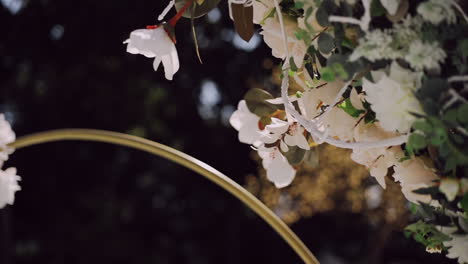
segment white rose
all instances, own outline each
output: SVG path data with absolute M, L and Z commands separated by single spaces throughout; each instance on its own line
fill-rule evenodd
M 363 88 L 366 93 L 366 99 L 371 105 L 372 110 L 376 113 L 376 117 L 383 129 L 387 131 L 405 133 L 409 131 L 416 117 L 410 113 L 417 113 L 422 114 L 423 112 L 421 105 L 414 95 L 414 91 L 418 89 L 420 85 L 420 73 L 413 73 L 398 66 L 396 62 L 392 62 L 389 76 L 383 72 L 374 75 L 379 76 L 379 79 L 375 84 L 365 79 L 363 81 Z

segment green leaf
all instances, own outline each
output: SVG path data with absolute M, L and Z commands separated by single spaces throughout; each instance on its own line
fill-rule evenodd
M 306 153 L 306 150 L 296 146 L 289 146 L 289 148 L 288 152 L 283 153 L 286 158 L 291 165 L 296 165 L 300 164 L 303 160 Z
M 321 79 L 327 82 L 332 82 L 334 81 L 336 77 L 334 72 L 331 68 L 327 67 L 324 67 L 320 69 Z
M 459 51 L 462 55 L 464 57 L 468 57 L 468 40 L 466 37 L 465 39 L 458 40 L 457 47 Z
M 380 2 L 380 0 L 372 0 L 371 7 L 371 16 L 373 17 L 382 16 L 386 14 L 385 9 Z
M 440 193 L 439 188 L 437 186 L 434 186 L 430 187 L 422 188 L 412 191 L 415 193 L 423 195 L 434 195 L 438 193 Z
M 357 109 L 353 106 L 351 101 L 350 98 L 348 98 L 340 104 L 337 107 L 345 111 L 346 113 L 355 118 L 359 117 L 359 116 L 366 111 L 358 109 Z
M 347 80 L 349 78 L 349 74 L 348 73 L 345 69 L 342 64 L 337 63 L 333 63 L 335 64 L 332 64 L 332 68 L 335 73 L 336 77 L 337 76 L 343 80 Z
M 422 96 L 424 97 L 435 98 L 438 100 L 441 96 L 442 92 L 446 91 L 448 88 L 448 84 L 446 80 L 445 79 L 437 78 L 429 78 L 423 82 L 422 86 L 419 90 L 418 93 Z
M 456 126 L 457 124 L 457 110 L 455 109 L 451 109 L 446 112 L 445 112 L 443 116 L 443 120 L 444 120 L 451 124 L 452 125 Z
M 208 13 L 215 8 L 216 8 L 220 1 L 221 0 L 204 0 L 204 2 L 200 5 L 197 4 L 195 9 L 194 12 L 194 18 L 198 18 L 203 16 Z M 175 7 L 178 12 L 185 4 L 185 3 L 190 0 L 176 0 L 175 3 Z M 191 18 L 192 17 L 190 8 L 187 8 L 189 9 L 184 12 L 183 17 L 187 18 Z
M 332 36 L 329 34 L 324 32 L 320 34 L 317 41 L 319 51 L 325 54 L 327 54 L 331 52 L 335 47 L 334 40 Z
M 441 232 L 433 225 L 426 223 L 422 221 L 419 221 L 407 226 L 404 231 L 411 233 L 414 239 L 425 246 L 435 247 L 439 247 L 443 248 L 443 242 L 451 240 L 450 236 L 449 236 Z
M 410 135 L 407 145 L 408 144 L 415 150 L 419 150 L 424 148 L 427 146 L 427 142 L 425 137 L 423 135 L 415 133 L 414 133 Z
M 298 70 L 298 68 L 295 63 L 293 58 L 291 57 L 289 61 L 290 66 L 292 71 L 295 72 L 299 71 Z
M 413 123 L 413 127 L 415 130 L 419 130 L 427 134 L 432 132 L 432 128 L 433 130 L 432 124 L 424 120 L 418 120 Z
M 315 168 L 319 166 L 319 157 L 318 148 L 311 148 L 310 150 L 306 151 L 306 153 L 303 160 L 305 166 L 311 168 Z
M 327 11 L 325 7 L 321 6 L 317 9 L 316 15 L 317 23 L 323 27 L 331 26 L 328 18 L 329 17 L 329 13 Z
M 466 192 L 463 197 L 461 201 L 460 200 L 460 204 L 462 208 L 465 212 L 466 213 L 468 213 L 468 192 Z
M 457 112 L 457 119 L 463 124 L 468 124 L 468 104 L 464 104 L 458 107 Z
M 294 8 L 297 9 L 302 9 L 304 7 L 304 3 L 302 2 L 297 2 L 294 4 Z
M 430 139 L 430 143 L 434 145 L 438 146 L 447 141 L 448 136 L 447 135 L 446 129 L 442 127 L 435 127 L 435 128 Z
M 244 97 L 247 105 L 250 111 L 258 116 L 263 117 L 269 116 L 277 110 L 278 108 L 274 105 L 265 101 L 268 99 L 273 99 L 272 95 L 264 90 L 257 88 L 253 88 L 248 91 Z

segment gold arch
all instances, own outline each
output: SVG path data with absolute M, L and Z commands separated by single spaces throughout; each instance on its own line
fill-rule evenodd
M 156 142 L 142 138 L 121 133 L 101 130 L 85 129 L 61 129 L 37 133 L 21 137 L 9 145 L 12 147 L 18 149 L 38 144 L 56 141 L 72 140 L 104 142 L 128 147 L 138 149 L 169 160 L 179 164 L 205 177 L 230 193 L 251 209 L 273 228 L 301 258 L 306 264 L 318 264 L 319 262 L 312 253 L 292 230 L 267 207 L 260 201 L 245 189 L 225 175 L 207 164 L 188 155 L 172 148 Z

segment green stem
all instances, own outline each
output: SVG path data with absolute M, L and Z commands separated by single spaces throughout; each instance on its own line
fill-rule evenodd
M 245 189 L 225 175 L 207 164 L 184 153 L 159 143 L 142 138 L 121 133 L 100 130 L 84 129 L 62 129 L 48 131 L 25 136 L 19 138 L 8 146 L 18 149 L 43 143 L 58 141 L 74 140 L 103 142 L 138 149 L 172 161 L 200 174 L 230 193 L 251 209 L 272 227 L 302 259 L 306 264 L 316 264 L 320 263 L 295 233 L 268 208 L 260 201 Z

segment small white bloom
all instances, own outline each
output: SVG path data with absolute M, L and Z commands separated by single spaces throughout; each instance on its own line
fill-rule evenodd
M 304 128 L 296 122 L 291 123 L 276 118 L 272 118 L 272 123 L 266 126 L 265 131 L 270 133 L 263 133 L 261 140 L 265 143 L 271 144 L 281 139 L 280 146 L 282 151 L 287 152 L 289 148 L 286 146 L 297 146 L 306 150 L 311 149 L 304 135 Z
M 416 117 L 410 113 L 423 113 L 421 105 L 414 95 L 414 91 L 418 88 L 414 85 L 420 81 L 420 77 L 416 74 L 412 76 L 408 72 L 407 77 L 401 77 L 402 73 L 400 71 L 397 76 L 403 82 L 401 83 L 392 79 L 385 74 L 383 74 L 379 81 L 375 84 L 365 79 L 363 81 L 363 88 L 366 93 L 366 99 L 371 105 L 372 110 L 376 113 L 376 117 L 379 121 L 381 126 L 387 131 L 405 133 L 409 131 Z M 391 78 L 395 75 L 393 70 L 391 70 L 390 74 Z M 419 81 L 416 80 L 410 81 L 415 78 L 419 79 Z
M 258 153 L 262 159 L 262 164 L 265 169 L 268 180 L 274 183 L 277 188 L 282 188 L 287 186 L 291 183 L 295 176 L 296 171 L 289 163 L 277 147 L 269 148 L 262 147 L 258 149 Z
M 387 11 L 391 16 L 395 15 L 398 9 L 399 5 L 401 1 L 402 0 L 380 0 L 380 1 L 382 5 Z
M 177 51 L 173 42 L 162 25 L 154 29 L 139 29 L 132 32 L 131 31 L 130 38 L 123 43 L 127 45 L 127 52 L 134 54 L 141 54 L 149 58 L 155 58 L 153 66 L 156 72 L 161 62 L 163 63 L 166 79 L 172 80 L 173 76 L 179 69 L 179 63 Z
M 277 141 L 282 139 L 283 135 L 287 132 L 289 125 L 289 123 L 285 121 L 281 120 L 277 118 L 271 118 L 271 124 L 267 125 L 265 128 L 264 133 L 262 133 L 261 141 L 265 143 L 270 144 L 277 142 Z M 287 151 L 285 145 L 281 146 L 283 151 Z
M 447 55 L 444 50 L 439 47 L 438 43 L 435 42 L 431 43 L 423 43 L 420 39 L 416 39 L 410 44 L 408 52 L 403 58 L 417 71 L 421 71 L 424 69 L 428 70 L 433 69 L 440 70 L 440 64 L 443 63 Z
M 422 16 L 424 20 L 428 21 L 435 25 L 439 24 L 444 20 L 451 24 L 456 23 L 456 15 L 451 5 L 451 1 L 443 0 L 430 0 L 420 4 L 417 8 L 417 12 Z
M 290 125 L 288 131 L 285 136 L 284 140 L 287 145 L 292 146 L 297 146 L 303 149 L 307 150 L 311 149 L 304 135 L 304 128 L 296 122 L 294 122 L 294 123 Z
M 439 187 L 440 191 L 445 194 L 445 195 L 449 201 L 453 201 L 457 195 L 459 190 L 460 185 L 457 179 L 451 178 L 446 178 L 441 180 L 441 183 Z
M 20 177 L 16 175 L 16 168 L 9 168 L 5 170 L 0 170 L 0 209 L 5 207 L 8 204 L 12 205 L 14 203 L 15 193 L 17 191 L 21 190 L 20 186 L 19 186 L 17 181 L 19 181 L 22 179 Z
M 12 153 L 13 149 L 9 147 L 8 148 L 8 144 L 14 142 L 16 138 L 15 135 L 14 131 L 12 130 L 11 126 L 5 119 L 5 118 L 4 114 L 0 114 L 0 169 L 4 161 L 8 160 L 8 155 Z
M 363 38 L 359 39 L 359 44 L 352 53 L 350 57 L 350 61 L 354 61 L 360 58 L 360 57 L 364 57 L 373 62 L 377 60 L 384 59 L 394 59 L 400 56 L 399 52 L 395 51 L 391 45 L 393 41 L 393 37 L 390 30 L 383 30 L 377 29 L 367 33 Z
M 248 108 L 245 100 L 241 100 L 238 104 L 238 108 L 232 115 L 229 120 L 231 125 L 239 132 L 238 138 L 241 143 L 257 145 L 261 144 L 260 137 L 261 139 L 261 131 L 259 127 L 260 118 L 254 114 L 250 112 Z

